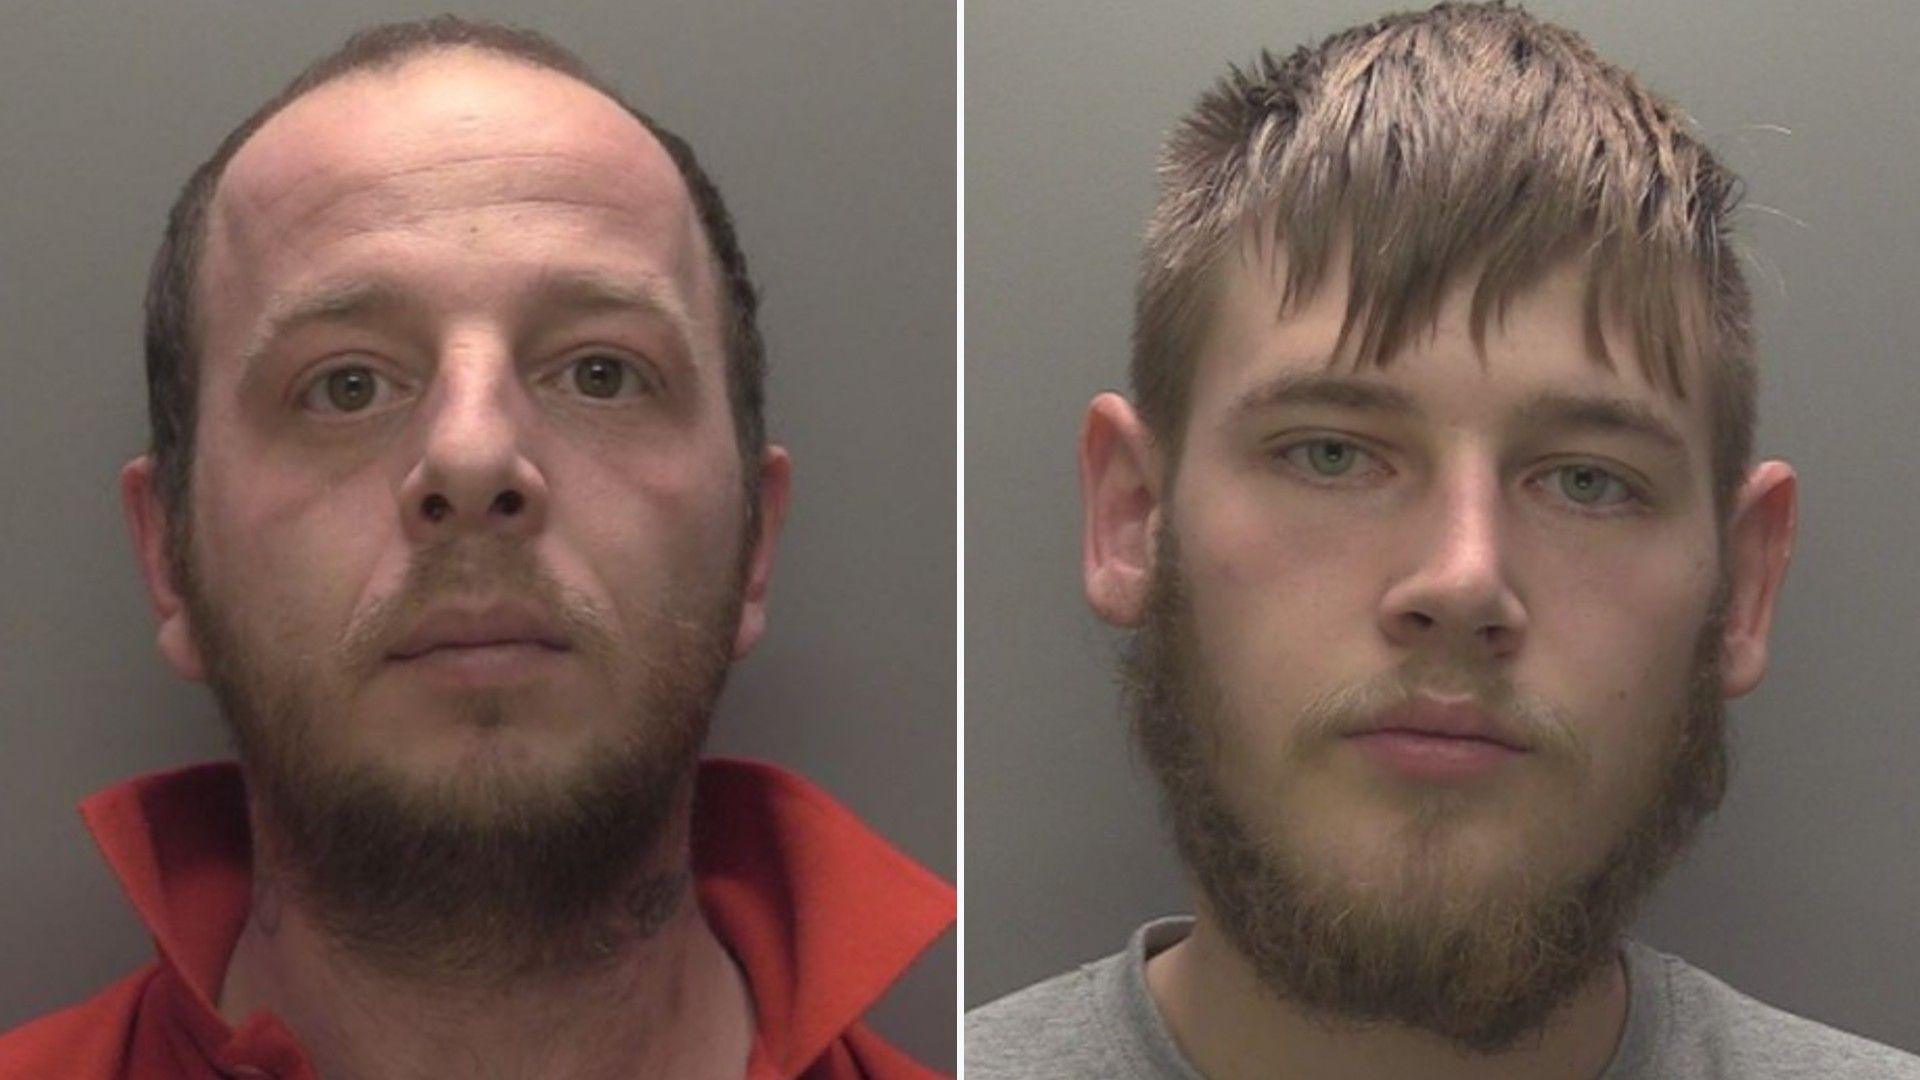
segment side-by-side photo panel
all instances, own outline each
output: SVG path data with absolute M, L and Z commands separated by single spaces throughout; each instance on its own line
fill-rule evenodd
M 9 468 L 0 527 L 0 820 L 0 1075 L 10 1078 L 500 1076 L 931 1077 L 956 1070 L 956 20 L 952 7 L 761 2 L 552 9 L 483 2 L 441 17 L 382 2 L 292 10 L 222 1 L 149 10 L 89 2 L 0 14 L 4 281 L 0 431 Z
M 973 0 L 966 8 L 966 1068 L 971 1079 L 1289 1076 L 1920 1077 L 1920 1025 L 1906 992 L 1920 961 L 1910 913 L 1920 906 L 1913 612 L 1920 610 L 1920 509 L 1902 494 L 1920 382 L 1907 342 L 1920 217 L 1912 205 L 1916 31 L 1890 12 L 1777 4 L 1450 4 L 1399 13 L 1360 2 L 1100 5 Z

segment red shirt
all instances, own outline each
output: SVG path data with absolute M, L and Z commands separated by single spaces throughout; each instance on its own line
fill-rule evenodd
M 876 1078 L 919 1080 L 936 1076 L 860 1024 L 860 1017 L 954 919 L 953 889 L 884 842 L 826 794 L 793 774 L 759 763 L 713 759 L 700 766 L 692 845 L 697 896 L 708 922 L 742 969 L 756 1009 L 756 1031 L 747 1072 L 749 1080 Z M 242 779 L 236 765 L 222 762 L 139 778 L 94 795 L 81 804 L 82 815 L 158 948 L 158 959 L 83 1004 L 34 1021 L 0 1039 L 0 1078 L 78 1080 L 252 1077 L 317 1080 L 298 1039 L 271 1012 L 257 1012 L 236 1030 L 222 1020 L 214 1005 L 233 948 L 247 918 L 250 899 L 250 850 Z

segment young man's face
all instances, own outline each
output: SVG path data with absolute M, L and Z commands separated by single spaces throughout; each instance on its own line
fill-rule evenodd
M 487 54 L 456 50 L 341 79 L 309 93 L 267 123 L 233 159 L 211 208 L 198 292 L 201 330 L 197 441 L 190 502 L 192 596 L 171 597 L 148 529 L 149 576 L 159 579 L 163 650 L 184 675 L 212 675 L 257 757 L 303 756 L 286 767 L 314 777 L 356 775 L 457 816 L 515 818 L 520 797 L 565 805 L 570 785 L 619 761 L 686 757 L 728 661 L 757 639 L 772 535 L 785 494 L 785 455 L 741 463 L 728 403 L 717 277 L 683 182 L 662 146 L 615 103 L 567 77 Z M 742 469 L 764 470 L 762 534 L 747 536 Z M 137 514 L 147 482 L 137 462 L 128 488 Z
M 1723 564 L 1711 482 L 1710 423 L 1700 372 L 1689 371 L 1686 401 L 1647 383 L 1624 334 L 1610 334 L 1611 370 L 1588 353 L 1582 269 L 1560 265 L 1513 301 L 1477 350 L 1468 325 L 1471 280 L 1451 293 L 1431 334 L 1415 333 L 1385 368 L 1358 370 L 1335 349 L 1346 306 L 1343 264 L 1308 302 L 1278 317 L 1280 288 L 1267 260 L 1248 257 L 1228 269 L 1197 359 L 1177 474 L 1117 398 L 1096 401 L 1087 436 L 1090 598 L 1110 620 L 1145 627 L 1130 666 L 1143 736 L 1187 832 L 1182 841 L 1212 902 L 1247 941 L 1285 925 L 1289 948 L 1339 966 L 1329 933 L 1359 933 L 1352 966 L 1377 971 L 1447 941 L 1484 954 L 1494 969 L 1382 973 L 1380 983 L 1485 989 L 1538 960 L 1516 939 L 1595 884 L 1630 860 L 1643 878 L 1658 860 L 1632 845 L 1671 825 L 1675 800 L 1710 803 L 1717 797 L 1719 700 L 1756 682 L 1765 656 L 1744 645 L 1723 664 L 1721 620 L 1732 618 L 1744 642 L 1772 606 L 1749 572 Z
M 1283 830 L 1302 859 L 1354 883 L 1396 881 L 1414 856 L 1431 861 L 1435 887 L 1464 892 L 1515 887 L 1524 874 L 1558 879 L 1594 863 L 1648 798 L 1693 671 L 1696 640 L 1720 575 L 1703 394 L 1682 403 L 1648 385 L 1616 339 L 1612 372 L 1588 356 L 1580 275 L 1565 267 L 1520 299 L 1488 335 L 1484 359 L 1469 337 L 1466 296 L 1456 292 L 1432 337 L 1418 335 L 1383 371 L 1329 364 L 1346 305 L 1342 289 L 1326 288 L 1298 313 L 1276 320 L 1273 287 L 1254 269 L 1231 274 L 1196 368 L 1183 455 L 1160 525 L 1176 538 L 1195 652 L 1220 691 L 1218 783 L 1241 815 Z M 1413 700 L 1381 716 L 1363 690 L 1387 680 L 1407 689 Z M 1360 691 L 1359 709 L 1313 707 Z M 1486 739 L 1436 737 L 1415 732 L 1454 728 Z

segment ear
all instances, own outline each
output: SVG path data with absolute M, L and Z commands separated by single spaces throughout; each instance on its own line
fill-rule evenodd
M 759 463 L 760 475 L 758 491 L 758 529 L 751 539 L 741 616 L 733 646 L 734 659 L 744 657 L 764 634 L 767 618 L 767 600 L 777 544 L 789 503 L 792 467 L 788 452 L 780 446 L 767 446 Z
M 1083 571 L 1085 592 L 1090 605 L 1105 622 L 1121 627 L 1136 627 L 1143 617 L 1154 558 L 1155 539 L 1161 511 L 1160 460 L 1149 432 L 1131 404 L 1119 394 L 1105 393 L 1091 401 L 1081 435 L 1079 460 L 1083 507 Z
M 1755 467 L 1736 495 L 1728 526 L 1727 553 L 1730 591 L 1722 645 L 1722 694 L 1730 699 L 1749 693 L 1760 682 L 1768 662 L 1768 639 L 1779 592 L 1791 558 L 1797 527 L 1797 478 L 1791 467 L 1780 461 L 1767 461 Z
M 155 465 L 151 455 L 143 455 L 124 466 L 119 477 L 123 510 L 150 602 L 158 623 L 156 643 L 161 656 L 173 670 L 183 678 L 199 681 L 205 678 L 205 668 L 180 583 L 174 580 L 172 561 L 169 556 L 170 533 L 168 513 L 160 500 L 154 484 Z

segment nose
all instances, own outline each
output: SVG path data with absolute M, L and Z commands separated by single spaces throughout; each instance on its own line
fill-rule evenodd
M 419 456 L 402 482 L 398 499 L 404 533 L 416 544 L 434 543 L 465 533 L 527 538 L 543 529 L 550 499 L 546 479 L 530 454 L 528 427 L 510 357 L 471 351 L 442 360 L 425 412 Z
M 1432 509 L 1413 522 L 1415 559 L 1411 567 L 1388 587 L 1381 601 L 1379 616 L 1382 631 L 1392 644 L 1411 650 L 1448 652 L 1464 660 L 1483 661 L 1510 657 L 1521 647 L 1527 623 L 1526 609 L 1512 586 L 1499 481 L 1490 468 L 1481 475 L 1469 475 L 1465 469 L 1437 486 L 1430 501 Z

